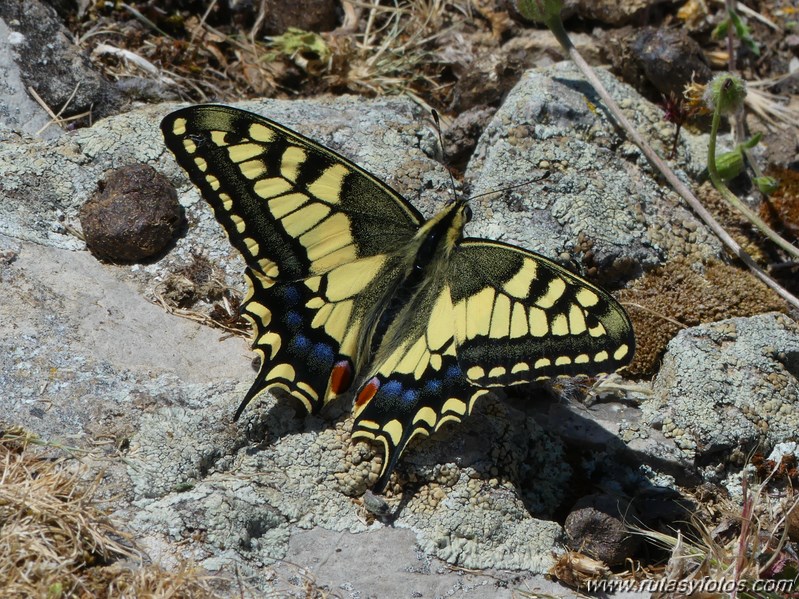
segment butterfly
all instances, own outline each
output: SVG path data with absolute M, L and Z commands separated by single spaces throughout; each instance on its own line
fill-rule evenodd
M 467 199 L 451 200 L 429 220 L 388 185 L 335 152 L 279 124 L 252 113 L 221 105 L 196 105 L 168 114 L 161 125 L 166 144 L 213 210 L 233 246 L 245 257 L 248 290 L 241 309 L 253 326 L 253 350 L 262 358 L 259 372 L 235 414 L 236 420 L 251 400 L 264 391 L 284 390 L 313 414 L 343 395 L 354 398 L 353 437 L 382 443 L 385 458 L 373 492 L 382 494 L 404 449 L 414 437 L 428 436 L 447 422 L 459 422 L 470 413 L 476 400 L 490 389 L 563 376 L 588 375 L 613 372 L 631 361 L 635 344 L 630 319 L 612 295 L 537 253 L 497 241 L 464 237 L 464 227 L 472 215 Z

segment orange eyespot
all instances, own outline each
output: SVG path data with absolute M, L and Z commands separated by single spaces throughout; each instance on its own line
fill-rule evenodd
M 373 377 L 360 391 L 356 399 L 355 405 L 359 407 L 369 402 L 377 393 L 380 387 L 380 382 L 377 377 Z

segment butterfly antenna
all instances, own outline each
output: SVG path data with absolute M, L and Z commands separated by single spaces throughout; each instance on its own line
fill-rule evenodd
M 506 192 L 521 187 L 526 186 L 532 183 L 542 181 L 549 177 L 551 171 L 547 170 L 542 176 L 536 178 L 532 178 L 517 184 L 495 190 L 487 191 L 468 198 L 468 201 L 470 201 L 494 194 Z
M 435 125 L 442 154 L 442 160 L 449 176 L 451 183 L 451 189 L 453 200 L 457 199 L 457 192 L 455 180 L 450 170 L 446 165 L 446 158 L 441 127 L 440 118 L 436 109 L 432 108 L 431 110 Z

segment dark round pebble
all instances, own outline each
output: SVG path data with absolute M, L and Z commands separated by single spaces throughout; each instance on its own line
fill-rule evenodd
M 183 211 L 177 199 L 177 193 L 173 185 L 162 175 L 148 165 L 138 164 L 124 167 L 109 173 L 99 186 L 98 192 L 81 207 L 80 220 L 86 242 L 90 250 L 96 257 L 116 262 L 139 261 L 153 256 L 164 250 L 183 223 Z

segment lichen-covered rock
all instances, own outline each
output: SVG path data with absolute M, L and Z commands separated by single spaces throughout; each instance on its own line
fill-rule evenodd
M 172 541 L 190 537 L 198 521 L 203 523 L 204 554 L 210 559 L 220 552 L 232 557 L 237 550 L 264 563 L 283 556 L 290 529 L 321 527 L 331 530 L 357 532 L 370 528 L 355 499 L 377 478 L 381 457 L 372 445 L 351 442 L 352 416 L 344 412 L 333 421 L 298 415 L 292 402 L 262 396 L 245 417 L 240 432 L 221 408 L 223 396 L 211 388 L 204 388 L 210 402 L 206 407 L 162 409 L 144 418 L 139 433 L 131 439 L 130 475 L 138 505 L 145 511 L 136 517 L 134 525 L 146 538 L 168 538 Z M 494 399 L 484 398 L 466 422 L 410 449 L 398 483 L 387 497 L 393 526 L 414 529 L 425 552 L 463 566 L 526 569 L 542 573 L 551 565 L 550 549 L 560 542 L 559 525 L 530 516 L 531 504 L 537 513 L 548 514 L 563 500 L 565 475 L 556 446 L 534 422 Z M 198 397 L 204 390 L 194 387 L 183 390 L 189 397 Z M 225 389 L 224 399 L 236 399 L 236 389 Z M 252 441 L 242 448 L 244 434 Z
M 555 257 L 564 256 L 581 260 L 589 273 L 601 282 L 617 284 L 619 280 L 635 278 L 670 256 L 687 255 L 709 258 L 718 255 L 721 246 L 708 230 L 670 193 L 630 162 L 646 163 L 637 148 L 623 139 L 604 111 L 586 106 L 586 94 L 593 96 L 577 69 L 565 62 L 546 69 L 528 71 L 515 86 L 483 132 L 465 175 L 473 195 L 489 194 L 472 203 L 476 222 L 487 222 L 489 235 Z M 599 76 L 628 116 L 654 147 L 667 152 L 672 143 L 673 125 L 663 122 L 662 111 L 600 69 Z M 690 161 L 696 150 L 685 133 L 679 151 Z
M 794 439 L 799 428 L 799 325 L 785 315 L 772 313 L 746 318 L 735 318 L 682 330 L 670 343 L 654 385 L 654 396 L 642 404 L 644 420 L 675 440 L 682 452 L 697 463 L 712 463 L 722 456 L 722 463 L 735 458 L 737 448 L 744 452 L 758 445 L 768 448 L 779 442 Z

